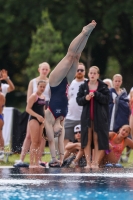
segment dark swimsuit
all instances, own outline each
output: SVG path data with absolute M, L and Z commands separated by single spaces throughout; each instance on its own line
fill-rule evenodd
M 40 98 L 38 98 L 36 102 L 33 104 L 32 109 L 32 110 L 43 117 L 44 117 L 44 110 L 45 100 Z M 39 122 L 37 118 L 33 116 L 30 115 L 29 117 L 29 121 L 33 119 L 37 120 L 40 125 L 43 123 L 41 122 Z
M 3 116 L 3 114 L 0 114 L 0 118 L 3 122 L 4 121 Z
M 3 114 L 0 114 L 0 119 L 4 122 Z M 2 129 L 3 128 L 0 129 L 1 131 Z
M 67 114 L 68 110 L 67 105 L 68 107 L 67 89 L 68 84 L 66 76 L 59 85 L 55 87 L 50 87 L 51 91 L 51 98 L 49 104 L 49 109 L 52 113 L 55 118 L 55 119 L 61 116 L 65 117 Z

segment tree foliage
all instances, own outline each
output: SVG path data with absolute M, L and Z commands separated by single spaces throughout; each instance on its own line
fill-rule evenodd
M 51 68 L 54 68 L 57 64 L 64 56 L 63 51 L 64 51 L 61 39 L 61 35 L 60 32 L 55 30 L 52 25 L 49 19 L 48 13 L 46 11 L 42 13 L 42 24 L 38 26 L 37 25 L 37 29 L 36 33 L 33 33 L 32 38 L 32 45 L 30 49 L 28 58 L 27 59 L 27 64 L 28 66 L 25 71 L 29 78 L 29 79 L 33 79 L 31 78 L 38 76 L 38 70 L 37 72 L 38 64 L 43 62 L 45 62 L 44 61 L 49 63 L 51 66 Z
M 15 84 L 17 91 L 26 91 L 29 78 L 36 74 L 34 72 L 39 63 L 43 61 L 48 61 L 53 68 L 67 51 L 69 45 L 73 38 L 77 36 L 81 31 L 83 27 L 93 19 L 97 20 L 97 24 L 96 28 L 91 35 L 85 48 L 82 54 L 81 61 L 85 63 L 87 68 L 91 65 L 98 65 L 100 69 L 103 78 L 106 71 L 108 61 L 110 57 L 116 59 L 120 66 L 120 71 L 124 78 L 124 85 L 127 89 L 132 86 L 133 64 L 132 53 L 133 55 L 133 8 L 132 10 L 133 0 L 126 0 L 128 1 L 120 0 L 115 1 L 113 0 L 100 0 L 96 1 L 88 0 L 50 0 L 52 1 L 44 0 L 37 1 L 35 0 L 25 0 L 21 1 L 15 0 L 6 0 L 8 1 L 0 0 L 0 7 L 0 69 L 4 68 L 8 71 L 11 78 Z M 42 11 L 48 10 L 51 22 L 50 23 L 45 11 L 42 20 Z M 61 43 L 60 36 L 61 35 L 62 42 Z M 27 72 L 28 76 L 24 73 Z
M 132 37 L 133 33 L 133 11 L 132 7 L 133 3 L 133 0 L 127 0 L 126 2 L 123 0 L 113 1 L 115 0 L 98 0 L 100 1 L 77 0 L 73 1 L 69 0 L 65 1 L 53 0 L 47 4 L 49 11 L 50 17 L 56 29 L 62 31 L 63 41 L 65 47 L 68 46 L 69 42 L 68 40 L 74 38 L 77 33 L 79 33 L 82 27 L 83 26 L 88 23 L 94 18 L 97 22 L 97 26 L 93 33 L 87 46 L 82 55 L 82 59 L 85 61 L 86 65 L 94 64 L 99 66 L 101 70 L 102 74 L 104 74 L 107 66 L 107 61 L 110 56 L 115 58 L 119 63 L 120 67 L 120 71 L 124 77 L 125 83 L 125 87 L 130 88 L 132 85 L 132 80 L 131 75 L 133 75 L 133 60 L 132 62 L 133 41 Z M 56 20 L 54 20 L 54 16 L 56 16 Z M 86 61 L 89 59 L 90 63 Z
M 18 86 L 22 84 L 20 77 L 20 73 L 21 71 L 25 66 L 25 61 L 28 56 L 29 50 L 32 40 L 31 41 L 32 32 L 37 30 L 36 29 L 37 25 L 40 24 L 41 20 L 41 15 L 43 8 L 44 10 L 43 0 L 40 0 L 39 3 L 37 1 L 31 0 L 26 1 L 8 0 L 7 1 L 1 0 L 0 3 L 0 28 L 1 32 L 0 37 L 0 64 L 1 68 L 3 68 L 7 69 L 10 75 Z
M 34 0 L 25 0 L 21 1 L 13 0 L 6 0 L 8 1 L 1 0 L 0 3 L 0 31 L 1 29 L 0 38 L 0 66 L 1 70 L 3 68 L 7 70 L 16 87 L 16 91 L 24 91 L 27 86 L 26 80 L 22 76 L 22 70 L 26 67 L 25 63 L 26 59 L 28 56 L 30 47 L 32 42 L 31 38 L 32 36 L 32 32 L 37 30 L 36 29 L 37 25 L 39 25 L 41 21 L 41 17 L 42 11 L 45 7 L 45 0 L 40 0 L 39 2 Z M 13 101 L 9 100 L 9 102 L 7 97 L 7 105 L 10 105 Z M 16 104 L 16 102 L 12 92 L 11 94 L 11 98 L 13 97 L 14 99 L 14 104 Z

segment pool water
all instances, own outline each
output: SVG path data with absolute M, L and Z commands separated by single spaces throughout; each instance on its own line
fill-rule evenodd
M 3 200 L 26 200 L 24 199 L 31 200 L 63 200 L 81 200 L 85 199 L 96 200 L 105 200 L 120 199 L 124 199 L 133 200 L 133 169 L 101 169 L 90 171 L 92 170 L 86 170 L 77 168 L 77 169 L 60 168 L 40 169 L 35 169 L 21 168 L 19 169 L 0 169 L 0 199 Z

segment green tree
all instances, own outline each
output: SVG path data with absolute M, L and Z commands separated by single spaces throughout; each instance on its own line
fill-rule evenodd
M 101 20 L 102 11 L 99 9 L 102 3 L 101 1 L 96 2 L 98 1 L 79 0 L 73 1 L 69 0 L 65 1 L 53 0 L 51 2 L 47 2 L 47 6 L 49 11 L 50 18 L 56 30 L 60 30 L 62 33 L 62 39 L 65 49 L 64 47 L 65 51 L 68 47 L 72 39 L 78 35 L 81 31 L 83 27 L 84 26 L 89 23 L 93 19 L 95 19 L 98 23 L 96 30 L 94 30 L 83 52 L 81 57 L 81 61 L 85 63 L 87 69 L 88 68 L 94 64 L 99 66 L 102 74 L 104 74 L 106 69 L 107 60 L 108 54 L 107 48 L 107 44 L 103 42 L 101 36 L 103 31 L 102 24 L 102 18 Z M 55 17 L 56 15 L 56 19 L 55 21 Z
M 51 66 L 51 68 L 54 68 L 59 61 L 64 57 L 64 53 L 63 45 L 61 40 L 61 36 L 60 32 L 55 30 L 52 25 L 49 19 L 48 13 L 46 11 L 42 13 L 42 24 L 38 26 L 37 25 L 37 29 L 36 33 L 33 33 L 32 38 L 32 43 L 27 60 L 27 66 L 28 66 L 25 71 L 28 76 L 28 79 L 32 79 L 34 77 L 38 76 L 38 72 L 37 70 L 39 63 L 41 63 L 45 61 L 49 63 Z
M 33 32 L 36 31 L 36 27 L 41 23 L 41 18 L 42 12 L 45 8 L 45 0 L 40 0 L 39 2 L 34 0 L 25 0 L 21 1 L 15 0 L 6 0 L 8 1 L 1 0 L 0 3 L 0 31 L 1 29 L 0 38 L 0 69 L 4 68 L 9 71 L 8 72 L 16 87 L 16 91 L 24 91 L 27 86 L 27 82 L 22 75 L 22 70 L 26 67 L 25 63 L 27 56 L 28 58 L 29 51 L 32 41 L 31 37 Z M 10 96 L 11 99 L 7 98 L 7 105 L 12 105 L 13 107 L 13 102 L 16 106 L 18 98 L 14 98 L 14 93 L 11 93 Z
M 133 54 L 133 36 L 132 38 L 133 32 L 133 11 L 132 7 L 133 3 L 133 0 L 127 0 L 126 2 L 123 0 L 115 1 L 111 0 L 106 2 L 108 2 L 108 8 L 105 13 L 103 19 L 103 25 L 105 30 L 107 34 L 106 39 L 107 44 L 108 42 L 109 50 L 109 55 L 110 55 L 116 58 L 120 66 L 120 72 L 123 76 L 124 80 L 124 86 L 128 89 L 132 87 L 133 81 L 132 83 L 133 71 L 133 58 L 132 60 Z
M 47 5 L 51 19 L 55 28 L 62 31 L 62 40 L 65 47 L 66 48 L 71 40 L 81 31 L 82 26 L 87 24 L 94 18 L 97 22 L 97 26 L 92 35 L 82 55 L 81 59 L 85 62 L 88 68 L 92 64 L 99 65 L 102 75 L 105 73 L 107 65 L 108 59 L 113 56 L 118 62 L 120 66 L 120 72 L 124 77 L 125 86 L 128 90 L 132 86 L 133 64 L 132 57 L 133 45 L 133 41 L 132 37 L 133 33 L 133 11 L 132 7 L 133 3 L 133 0 L 126 0 L 128 1 L 120 0 L 116 1 L 112 0 L 102 0 L 97 1 L 79 0 L 72 1 L 70 0 L 65 1 L 65 0 L 60 1 L 58 0 L 51 0 L 50 4 L 47 0 Z M 54 19 L 56 15 L 56 20 Z

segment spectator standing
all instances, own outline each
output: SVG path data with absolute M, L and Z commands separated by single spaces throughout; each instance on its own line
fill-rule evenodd
M 129 118 L 130 114 L 129 101 L 126 90 L 125 88 L 121 88 L 122 82 L 122 76 L 119 74 L 115 74 L 113 77 L 113 88 L 110 89 L 110 98 L 109 107 L 110 125 L 110 131 L 114 131 L 117 132 L 120 128 L 121 127 L 126 124 L 129 124 Z
M 31 141 L 30 150 L 30 168 L 36 168 L 43 167 L 39 165 L 40 153 L 39 154 L 42 137 L 42 134 L 44 126 L 45 114 L 44 107 L 46 103 L 45 102 L 45 97 L 43 94 L 44 91 L 46 86 L 46 82 L 42 80 L 38 82 L 37 87 L 37 91 L 31 95 L 28 99 L 27 105 L 26 107 L 26 111 L 30 114 L 29 119 L 29 125 Z
M 46 104 L 47 105 L 50 98 L 49 95 L 49 86 L 48 81 L 49 81 L 48 77 L 47 77 L 50 71 L 50 67 L 48 63 L 46 62 L 42 62 L 44 63 L 39 64 L 38 73 L 39 71 L 39 76 L 33 79 L 29 82 L 27 93 L 27 100 L 28 102 L 28 98 L 32 95 L 31 94 L 36 92 L 37 90 L 37 83 L 41 80 L 43 80 L 47 82 L 46 89 L 45 87 L 44 93 Z M 21 153 L 20 158 L 20 160 L 16 160 L 15 163 L 14 167 L 21 167 L 25 166 L 24 159 L 26 155 L 27 152 L 29 151 L 31 142 L 30 132 L 29 127 L 29 122 L 27 125 L 27 131 L 25 139 L 23 144 Z M 40 158 L 41 160 L 42 151 L 43 153 L 46 141 L 43 137 L 42 140 L 40 148 L 41 148 L 40 154 Z
M 119 130 L 118 132 L 109 132 L 109 146 L 110 150 L 104 151 L 102 151 L 100 157 L 99 156 L 99 161 L 101 166 L 106 166 L 107 163 L 108 164 L 113 164 L 111 165 L 107 165 L 108 166 L 112 166 L 113 168 L 113 165 L 117 166 L 119 160 L 125 147 L 128 146 L 132 149 L 133 149 L 133 140 L 132 140 L 128 137 L 130 133 L 131 129 L 129 125 L 123 125 Z
M 13 83 L 8 75 L 8 74 L 7 70 L 3 69 L 1 70 L 0 71 L 0 83 L 1 97 L 0 96 L 2 102 L 4 98 L 5 96 L 6 98 L 6 94 L 13 91 L 14 89 L 15 91 L 15 87 Z M 2 128 L 4 124 L 4 118 L 2 112 L 1 115 L 1 120 L 0 124 L 1 123 L 0 127 L 1 125 L 0 136 L 0 147 L 1 145 L 0 149 L 2 149 L 0 153 L 0 159 L 3 160 L 4 158 L 4 141 L 2 133 Z M 1 81 L 5 81 L 8 83 L 1 83 Z M 3 112 L 3 106 L 1 111 Z M 4 103 L 3 105 L 5 105 Z M 4 97 L 3 96 L 4 94 Z
M 77 70 L 75 79 L 72 82 L 69 87 L 68 92 L 68 112 L 66 116 L 64 125 L 65 131 L 64 147 L 71 139 L 72 143 L 74 140 L 74 131 L 73 133 L 74 127 L 78 124 L 80 124 L 80 120 L 82 111 L 82 106 L 79 106 L 76 101 L 77 94 L 79 89 L 79 87 L 83 82 L 84 84 L 85 77 L 84 79 L 85 73 L 85 67 L 83 63 L 79 63 L 78 65 L 78 69 Z
M 78 105 L 83 106 L 83 109 L 81 117 L 81 148 L 84 149 L 85 156 L 86 158 L 87 164 L 86 168 L 98 168 L 98 161 L 100 153 L 100 150 L 104 150 L 109 149 L 109 145 L 108 136 L 109 130 L 108 117 L 109 119 L 108 113 L 109 95 L 109 91 L 108 86 L 104 82 L 99 79 L 99 73 L 100 75 L 99 68 L 96 66 L 91 66 L 88 73 L 89 80 L 86 81 L 80 86 L 79 91 L 77 95 L 77 101 Z M 93 161 L 91 164 L 92 152 L 91 154 L 92 148 L 92 142 L 94 147 Z

